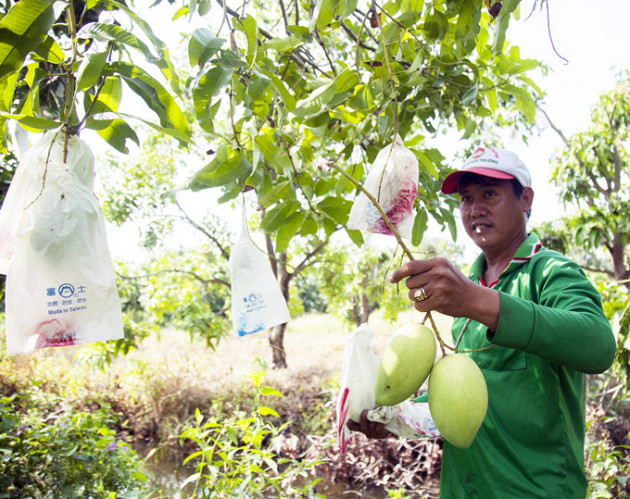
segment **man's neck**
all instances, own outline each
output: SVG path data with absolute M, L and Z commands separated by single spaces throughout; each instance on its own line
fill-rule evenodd
M 484 282 L 489 285 L 497 280 L 501 274 L 509 265 L 521 244 L 527 239 L 527 233 L 523 233 L 525 234 L 519 238 L 515 238 L 513 242 L 499 251 L 493 252 L 492 251 L 484 252 L 486 263 L 483 275 Z

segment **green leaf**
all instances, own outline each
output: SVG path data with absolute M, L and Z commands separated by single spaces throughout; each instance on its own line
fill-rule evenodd
M 402 0 L 399 6 L 401 13 L 408 12 L 422 12 L 424 5 L 424 0 Z
M 226 85 L 231 81 L 233 70 L 219 66 L 215 66 L 203 74 L 200 78 L 193 92 L 193 100 L 196 114 L 199 124 L 205 131 L 213 131 L 212 121 L 218 107 L 214 108 L 211 103 L 212 98 L 218 93 L 220 89 Z
M 411 241 L 413 246 L 419 246 L 422 241 L 423 236 L 427 228 L 428 220 L 428 215 L 426 210 L 421 209 L 417 211 L 414 221 L 412 232 L 412 236 Z
M 188 53 L 190 65 L 194 67 L 195 66 L 203 67 L 208 60 L 217 53 L 226 40 L 222 38 L 215 37 L 209 29 L 204 28 L 194 30 L 193 32 L 188 45 Z
M 106 78 L 102 84 L 101 90 L 98 95 L 98 100 L 91 108 L 90 114 L 94 115 L 105 112 L 114 112 L 118 111 L 118 107 L 122 97 L 122 84 L 118 76 L 111 76 Z M 85 103 L 84 107 L 87 112 L 94 98 L 92 94 L 85 93 Z
M 290 171 L 291 167 L 291 162 L 285 150 L 278 146 L 274 141 L 272 133 L 260 133 L 256 136 L 254 141 L 257 148 L 262 152 L 266 162 L 280 173 Z
M 38 132 L 44 130 L 48 130 L 57 128 L 61 126 L 61 122 L 43 118 L 36 117 L 31 115 L 0 113 L 0 118 L 8 119 L 12 119 L 18 122 L 22 127 L 28 131 Z
M 287 218 L 283 224 L 278 227 L 276 238 L 276 250 L 278 253 L 285 252 L 288 248 L 289 242 L 297 233 L 304 220 L 306 214 L 304 212 L 300 211 Z
M 349 237 L 354 244 L 358 247 L 362 247 L 364 243 L 364 239 L 361 231 L 359 230 L 349 230 L 347 229 L 346 231 Z
M 88 89 L 96 84 L 105 66 L 108 53 L 106 52 L 98 52 L 90 54 L 90 55 L 82 61 L 76 76 L 77 80 L 77 89 L 83 91 Z
M 22 0 L 14 5 L 0 21 L 0 80 L 10 72 L 19 71 L 28 54 L 44 40 L 54 20 L 52 5 L 53 0 Z
M 189 135 L 187 119 L 173 98 L 160 83 L 140 68 L 132 64 L 123 62 L 114 62 L 109 65 L 111 71 L 120 75 L 134 92 L 143 99 L 150 109 L 158 115 L 162 127 L 169 128 L 173 128 L 185 135 Z
M 476 83 L 468 89 L 463 95 L 461 101 L 463 106 L 467 106 L 471 104 L 475 100 L 478 93 L 479 88 L 477 83 Z
M 292 199 L 287 201 L 283 201 L 279 203 L 273 208 L 267 212 L 261 222 L 261 228 L 271 234 L 276 232 L 280 226 L 300 208 L 300 203 Z
M 310 214 L 304 220 L 300 231 L 300 235 L 304 237 L 310 235 L 316 235 L 318 230 L 318 224 L 316 219 Z
M 512 12 L 514 12 L 518 5 L 520 0 L 503 0 L 501 9 L 495 21 L 496 30 L 494 42 L 492 50 L 494 54 L 498 54 L 502 52 L 505 41 L 506 33 Z
M 205 188 L 221 186 L 234 182 L 238 179 L 244 180 L 250 173 L 252 168 L 250 162 L 242 152 L 231 155 L 229 155 L 225 145 L 221 145 L 217 151 L 214 159 L 195 174 L 190 182 L 190 187 L 194 192 Z
M 265 386 L 261 388 L 261 395 L 266 396 L 275 395 L 273 396 L 283 397 L 283 394 L 278 390 L 274 388 Z
M 270 49 L 276 51 L 280 53 L 294 50 L 302 45 L 303 41 L 298 38 L 293 36 L 282 38 L 273 38 L 264 42 L 262 47 L 265 49 Z
M 455 34 L 455 39 L 460 50 L 468 52 L 475 47 L 477 34 L 479 33 L 480 27 L 479 21 L 481 16 L 482 5 L 482 0 L 466 0 L 460 3 L 461 7 L 459 11 Z
M 263 406 L 258 406 L 258 411 L 261 416 L 266 416 L 270 415 L 278 417 L 279 416 L 278 412 L 271 408 Z
M 424 152 L 414 149 L 413 151 L 419 161 L 424 167 L 431 176 L 435 178 L 439 178 L 439 173 L 436 167 L 433 162 Z
M 434 8 L 431 8 L 427 13 L 424 24 L 424 32 L 427 39 L 431 41 L 440 40 L 443 38 L 448 31 L 448 21 L 445 15 L 441 12 Z
M 282 80 L 276 75 L 268 71 L 264 70 L 260 72 L 267 77 L 271 79 L 272 84 L 275 89 L 280 96 L 288 111 L 292 111 L 295 109 L 296 103 L 295 97 L 288 89 Z
M 97 131 L 98 135 L 102 137 L 107 143 L 123 154 L 127 154 L 128 150 L 126 144 L 126 140 L 131 139 L 139 146 L 139 140 L 134 130 L 122 119 L 106 120 L 98 120 L 90 118 L 86 120 L 86 127 Z
M 115 42 L 126 46 L 126 47 L 134 49 L 142 54 L 148 62 L 155 63 L 158 61 L 158 57 L 153 54 L 148 46 L 135 35 L 116 24 L 93 22 L 84 25 L 76 35 L 80 38 L 93 38 L 100 41 L 107 42 Z
M 357 8 L 358 0 L 345 0 L 345 2 L 339 2 L 337 10 L 338 14 L 338 20 L 342 20 L 351 15 Z
M 347 69 L 340 73 L 335 80 L 335 89 L 337 94 L 343 93 L 354 90 L 354 87 L 360 83 L 360 79 L 354 70 Z
M 256 58 L 258 50 L 258 29 L 256 21 L 251 15 L 247 15 L 235 23 L 235 26 L 241 30 L 245 34 L 247 41 L 247 46 L 246 59 L 250 67 L 252 67 Z
M 317 204 L 317 208 L 332 218 L 336 222 L 342 225 L 346 224 L 349 216 L 349 212 L 352 205 L 352 202 L 339 197 L 327 197 Z
M 260 204 L 265 208 L 274 204 L 277 202 L 287 194 L 291 188 L 291 181 L 287 180 L 288 181 L 282 181 L 274 184 L 271 189 L 262 196 L 259 200 Z
M 4 111 L 9 112 L 12 104 L 14 92 L 19 75 L 19 72 L 14 72 L 6 75 L 4 78 L 0 79 L 0 111 Z
M 334 80 L 322 85 L 311 92 L 308 97 L 297 102 L 294 111 L 295 115 L 303 118 L 321 111 L 323 109 L 327 109 L 327 105 L 335 95 L 336 91 Z
M 47 36 L 44 41 L 34 48 L 33 52 L 43 60 L 49 62 L 53 64 L 61 64 L 64 60 L 64 54 L 62 50 L 56 41 L 49 36 Z
M 505 85 L 505 89 L 515 98 L 517 108 L 523 113 L 530 124 L 534 123 L 536 108 L 535 103 L 531 95 L 525 90 L 519 87 L 512 85 Z
M 317 0 L 312 16 L 310 26 L 310 30 L 312 31 L 316 28 L 320 30 L 323 30 L 332 22 L 334 14 L 333 0 Z

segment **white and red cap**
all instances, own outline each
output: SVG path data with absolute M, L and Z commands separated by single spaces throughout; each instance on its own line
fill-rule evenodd
M 444 180 L 441 187 L 442 192 L 446 194 L 452 194 L 458 192 L 458 184 L 461 177 L 466 173 L 473 173 L 497 179 L 512 179 L 516 178 L 523 187 L 531 187 L 531 176 L 526 166 L 515 153 L 504 149 L 487 147 L 479 147 L 474 152 L 466 161 L 461 169 L 451 173 Z

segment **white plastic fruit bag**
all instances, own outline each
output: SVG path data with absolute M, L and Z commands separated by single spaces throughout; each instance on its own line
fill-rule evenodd
M 272 271 L 268 258 L 262 251 L 258 249 L 251 239 L 246 224 L 245 208 L 243 206 L 243 223 L 240 236 L 238 240 L 231 250 L 229 260 L 229 267 L 231 279 L 232 321 L 234 331 L 237 336 L 243 336 L 261 331 L 289 321 L 290 316 L 287 304 L 282 293 L 278 282 Z
M 413 152 L 405 147 L 400 136 L 396 135 L 394 142 L 379 151 L 367 176 L 364 187 L 378 202 L 392 224 L 403 238 L 410 239 L 414 220 L 413 206 L 417 195 L 418 169 L 418 162 Z M 376 207 L 362 191 L 357 197 L 351 209 L 348 222 L 348 228 L 370 232 L 391 235 L 392 232 Z
M 374 392 L 379 361 L 373 350 L 373 331 L 364 323 L 351 334 L 345 346 L 340 382 L 340 388 L 336 408 L 338 443 L 341 453 L 345 452 L 346 447 L 351 438 L 352 432 L 346 427 L 349 419 L 359 423 L 362 411 L 367 410 L 367 418 L 372 421 L 383 423 L 388 431 L 403 438 L 413 439 L 439 436 L 430 414 L 428 403 L 420 403 L 408 400 L 394 406 L 376 406 L 374 400 Z
M 375 407 L 374 400 L 374 389 L 378 367 L 378 360 L 372 347 L 373 331 L 363 322 L 350 336 L 345 346 L 340 380 L 340 390 L 336 407 L 338 443 L 342 453 L 345 449 L 351 437 L 351 432 L 346 425 L 349 419 L 359 423 L 361 412 L 366 409 L 371 409 Z
M 6 323 L 7 349 L 9 354 L 23 353 L 39 348 L 119 339 L 124 335 L 120 305 L 113 267 L 107 246 L 104 221 L 100 206 L 93 192 L 94 158 L 87 145 L 74 135 L 65 139 L 63 132 L 47 134 L 27 151 L 19 165 L 0 212 L 0 270 L 6 274 Z

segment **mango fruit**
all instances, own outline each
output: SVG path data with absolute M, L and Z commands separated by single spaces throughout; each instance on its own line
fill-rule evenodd
M 442 435 L 450 444 L 463 449 L 470 447 L 485 417 L 488 403 L 488 396 L 486 383 L 483 374 L 475 362 L 467 354 L 451 354 L 443 357 L 436 362 L 431 372 L 428 385 L 428 398 L 429 408 L 435 425 Z
M 436 351 L 436 342 L 435 337 L 431 329 L 423 325 L 417 324 L 407 324 L 395 331 L 385 347 L 380 357 L 375 386 L 375 403 L 384 406 L 391 406 L 403 402 L 416 392 L 425 381 L 435 361 Z

